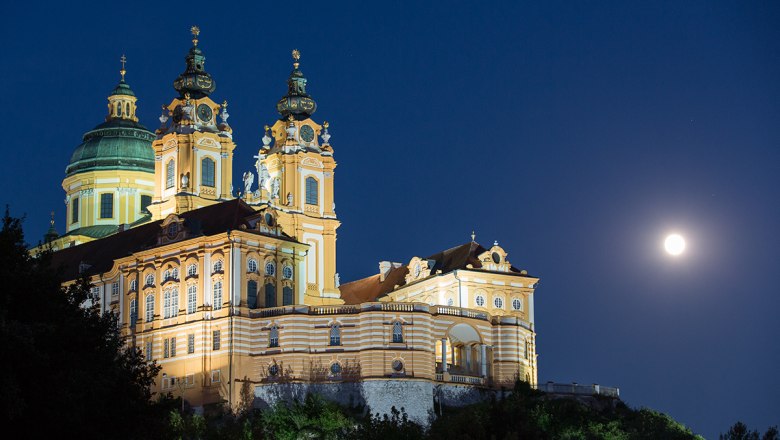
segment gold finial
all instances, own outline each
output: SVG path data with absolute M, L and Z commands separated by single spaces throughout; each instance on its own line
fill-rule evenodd
M 192 41 L 194 46 L 197 46 L 199 40 L 198 39 L 198 35 L 199 37 L 200 30 L 198 26 L 192 26 L 190 30 L 193 36 L 193 40 Z
M 294 120 L 294 116 L 291 114 L 289 114 L 288 119 L 288 121 L 293 122 Z
M 329 123 L 326 121 L 323 122 L 323 127 L 326 129 L 330 128 L 329 127 Z
M 53 211 L 51 211 L 50 216 L 50 223 L 51 227 L 54 227 L 55 219 L 54 221 L 55 212 Z
M 188 92 L 186 92 L 184 96 L 186 103 L 189 104 L 190 98 L 190 93 Z
M 126 57 L 124 54 L 120 57 L 120 61 L 122 65 L 121 71 L 120 69 L 121 80 L 124 81 L 126 72 L 125 66 L 126 62 Z
M 264 131 L 267 133 L 270 129 L 271 128 L 267 125 L 264 126 Z
M 228 105 L 228 104 L 227 100 L 224 100 L 222 104 L 222 107 L 226 109 Z
M 299 67 L 300 51 L 296 49 L 293 49 L 292 54 L 292 56 L 295 61 L 293 64 L 296 69 Z

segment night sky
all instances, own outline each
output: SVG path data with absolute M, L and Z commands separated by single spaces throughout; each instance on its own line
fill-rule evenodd
M 625 402 L 666 412 L 710 439 L 739 419 L 760 431 L 780 422 L 780 287 L 780 3 L 737 2 L 726 4 L 691 1 L 647 4 L 592 2 L 484 5 L 480 2 L 387 2 L 382 6 L 320 2 L 260 2 L 240 9 L 221 2 L 148 3 L 107 1 L 88 8 L 68 1 L 49 8 L 30 2 L 9 2 L 0 17 L 0 59 L 3 201 L 15 215 L 26 215 L 27 240 L 34 245 L 48 227 L 49 211 L 56 210 L 58 231 L 64 232 L 63 172 L 83 133 L 104 120 L 107 96 L 119 79 L 120 55 L 127 54 L 127 80 L 139 99 L 141 123 L 154 130 L 161 105 L 176 96 L 171 83 L 183 70 L 192 24 L 201 27 L 200 43 L 217 86 L 214 101 L 228 100 L 237 148 L 234 163 L 236 189 L 242 172 L 252 169 L 264 126 L 276 120 L 275 103 L 285 92 L 293 47 L 302 51 L 301 68 L 319 108 L 313 119 L 329 121 L 336 161 L 336 201 L 339 218 L 338 267 L 342 282 L 377 273 L 379 260 L 406 262 L 469 241 L 472 228 L 483 246 L 499 241 L 514 265 L 542 278 L 535 296 L 540 381 L 592 383 L 620 387 Z M 662 249 L 663 236 L 673 230 L 687 237 L 688 251 L 672 259 Z

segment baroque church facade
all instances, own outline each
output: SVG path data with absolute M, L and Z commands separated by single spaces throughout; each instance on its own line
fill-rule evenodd
M 380 261 L 376 275 L 341 284 L 336 271 L 336 235 L 340 224 L 335 210 L 334 183 L 336 163 L 327 123 L 313 119 L 317 104 L 308 92 L 297 49 L 285 94 L 275 105 L 280 117 L 266 129 L 252 171 L 244 173 L 240 188 L 233 188 L 233 131 L 228 122 L 227 102 L 213 99 L 217 84 L 205 68 L 206 59 L 198 41 L 199 30 L 193 26 L 193 44 L 185 58 L 185 70 L 174 82 L 175 95 L 162 110 L 159 127 L 153 132 L 138 123 L 135 94 L 125 81 L 124 56 L 120 82 L 109 95 L 107 120 L 86 133 L 71 157 L 62 186 L 66 194 L 66 231 L 60 236 L 51 228 L 45 246 L 54 249 L 54 262 L 62 268 L 65 285 L 87 275 L 102 310 L 115 312 L 126 340 L 162 366 L 154 391 L 180 396 L 197 410 L 226 403 L 235 408 L 246 400 L 247 390 L 259 406 L 314 390 L 343 403 L 363 403 L 376 412 L 389 412 L 391 406 L 404 407 L 412 417 L 424 422 L 436 402 L 456 405 L 480 398 L 484 390 L 524 380 L 536 385 L 537 371 L 534 320 L 534 291 L 539 279 L 511 265 L 506 251 L 496 243 L 484 247 L 473 240 L 429 256 L 411 251 L 407 262 Z

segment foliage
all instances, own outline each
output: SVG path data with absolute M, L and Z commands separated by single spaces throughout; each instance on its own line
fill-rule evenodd
M 755 430 L 750 430 L 745 424 L 740 421 L 738 421 L 728 430 L 726 434 L 721 434 L 718 439 L 723 440 L 776 440 L 780 439 L 780 435 L 776 426 L 772 426 L 765 432 L 763 436 L 760 436 L 759 432 Z
M 91 296 L 89 280 L 83 278 L 66 288 L 62 287 L 56 270 L 52 267 L 50 251 L 33 257 L 29 254 L 24 239 L 20 219 L 12 218 L 6 209 L 0 233 L 0 316 L 0 357 L 3 361 L 0 376 L 0 404 L 2 408 L 2 420 L 6 426 L 26 427 L 25 437 L 61 436 L 64 432 L 73 437 L 88 438 L 104 437 L 109 432 L 113 438 L 153 437 L 165 431 L 165 411 L 172 402 L 168 399 L 152 402 L 150 388 L 159 370 L 158 365 L 146 363 L 140 351 L 125 344 L 119 333 L 115 316 L 110 313 L 101 314 L 96 299 Z

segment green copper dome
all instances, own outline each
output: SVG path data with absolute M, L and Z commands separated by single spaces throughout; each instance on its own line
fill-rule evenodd
M 129 85 L 123 80 L 121 80 L 113 90 L 110 95 L 118 95 L 135 96 L 134 92 L 130 89 Z
M 154 152 L 151 144 L 155 138 L 154 134 L 138 123 L 128 119 L 112 119 L 99 125 L 84 135 L 82 144 L 76 148 L 71 157 L 70 162 L 66 169 L 67 176 L 86 171 L 109 170 L 130 170 L 154 173 Z

